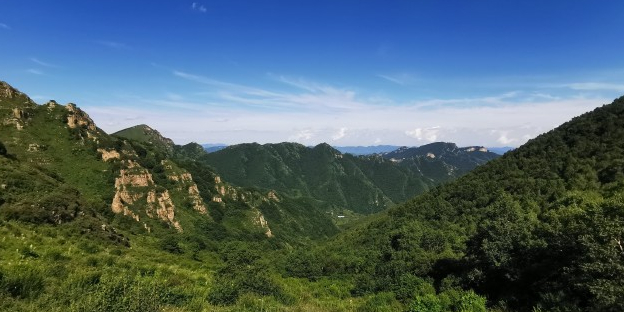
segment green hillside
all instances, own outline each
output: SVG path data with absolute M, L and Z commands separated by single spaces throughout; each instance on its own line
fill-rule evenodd
M 357 157 L 342 154 L 325 144 L 309 148 L 297 144 L 249 145 L 226 147 L 232 178 L 208 165 L 210 157 L 199 144 L 173 145 L 155 130 L 141 126 L 123 135 L 107 135 L 76 104 L 61 105 L 52 101 L 40 106 L 6 83 L 0 83 L 0 311 L 620 311 L 624 309 L 624 116 L 624 98 L 576 118 L 444 185 L 433 185 L 453 178 L 472 160 L 467 154 L 487 157 L 487 153 L 446 143 L 435 143 L 427 150 L 400 149 L 394 155 Z M 348 207 L 368 207 L 354 212 L 368 213 L 376 211 L 370 201 L 392 203 L 414 189 L 428 192 L 385 211 L 345 223 L 339 234 L 337 213 L 356 216 Z M 444 159 L 460 160 L 458 165 L 448 164 Z
M 328 204 L 334 213 L 343 214 L 347 210 L 362 214 L 368 214 L 377 212 L 424 192 L 437 184 L 451 180 L 498 156 L 492 153 L 475 150 L 461 149 L 453 144 L 439 143 L 429 144 L 416 149 L 422 153 L 403 155 L 398 159 L 379 155 L 367 156 L 356 156 L 341 153 L 327 144 L 321 144 L 311 148 L 295 143 L 266 144 L 262 145 L 254 143 L 230 146 L 202 157 L 200 160 L 213 167 L 229 181 L 237 185 L 276 190 L 287 195 L 297 197 L 310 197 Z M 431 153 L 437 153 L 437 158 Z
M 112 135 L 142 143 L 147 145 L 152 146 L 159 150 L 166 151 L 169 155 L 173 152 L 174 143 L 171 139 L 163 137 L 158 131 L 153 129 L 146 125 L 142 124 L 121 130 L 114 133 Z
M 472 289 L 487 299 L 492 308 L 503 310 L 538 311 L 621 311 L 624 307 L 624 252 L 621 241 L 624 234 L 624 97 L 610 104 L 578 117 L 456 180 L 438 187 L 395 208 L 366 225 L 342 234 L 330 243 L 319 247 L 314 252 L 306 251 L 299 256 L 302 260 L 313 258 L 323 270 L 314 275 L 355 281 L 351 294 L 361 295 L 390 292 L 398 299 L 412 306 L 435 306 L 446 311 L 448 297 L 457 289 Z M 292 276 L 304 276 L 314 273 L 310 270 L 292 270 Z M 332 254 L 330 260 L 321 255 Z

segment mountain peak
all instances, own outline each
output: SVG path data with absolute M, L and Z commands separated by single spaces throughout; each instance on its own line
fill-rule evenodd
M 10 85 L 4 81 L 0 81 L 0 103 L 7 102 L 13 105 L 17 104 L 21 105 L 26 104 L 26 106 L 32 106 L 36 103 L 30 99 L 27 95 L 14 88 Z
M 17 95 L 21 95 L 24 93 L 22 93 L 7 83 L 3 81 L 0 81 L 0 98 L 4 98 L 11 99 L 17 96 Z
M 141 124 L 139 125 L 133 126 L 113 133 L 113 135 L 130 139 L 135 140 L 139 142 L 146 143 L 153 145 L 157 145 L 163 147 L 166 151 L 170 152 L 173 150 L 174 142 L 170 139 L 165 137 L 158 131 L 145 124 Z

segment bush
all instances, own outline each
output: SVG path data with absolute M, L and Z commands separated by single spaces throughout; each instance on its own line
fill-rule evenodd
M 238 289 L 238 285 L 235 285 L 233 282 L 221 281 L 211 290 L 207 298 L 210 303 L 214 305 L 230 305 L 235 303 L 238 298 L 240 294 Z
M 0 156 L 5 156 L 7 154 L 7 150 L 4 144 L 0 141 Z
M 0 292 L 3 292 L 15 298 L 35 298 L 42 293 L 45 285 L 43 274 L 38 270 L 31 267 L 19 266 L 5 272 L 5 274 L 0 273 Z

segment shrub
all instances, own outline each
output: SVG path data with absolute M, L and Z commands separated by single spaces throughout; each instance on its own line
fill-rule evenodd
M 31 267 L 21 266 L 13 267 L 4 274 L 0 274 L 0 292 L 4 292 L 15 298 L 35 298 L 42 293 L 45 285 L 43 275 L 40 271 Z

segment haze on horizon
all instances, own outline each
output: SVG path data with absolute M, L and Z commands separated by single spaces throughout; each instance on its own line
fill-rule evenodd
M 78 1 L 6 0 L 0 20 L 0 78 L 42 103 L 54 99 L 61 103 L 73 102 L 89 113 L 99 127 L 110 133 L 138 124 L 147 124 L 178 143 L 298 142 L 309 146 L 323 142 L 338 146 L 382 144 L 416 146 L 436 141 L 454 142 L 459 145 L 517 146 L 573 117 L 607 103 L 624 94 L 624 32 L 621 23 L 624 17 L 624 2 L 620 1 L 439 1 L 249 1 L 235 0 L 203 1 Z

